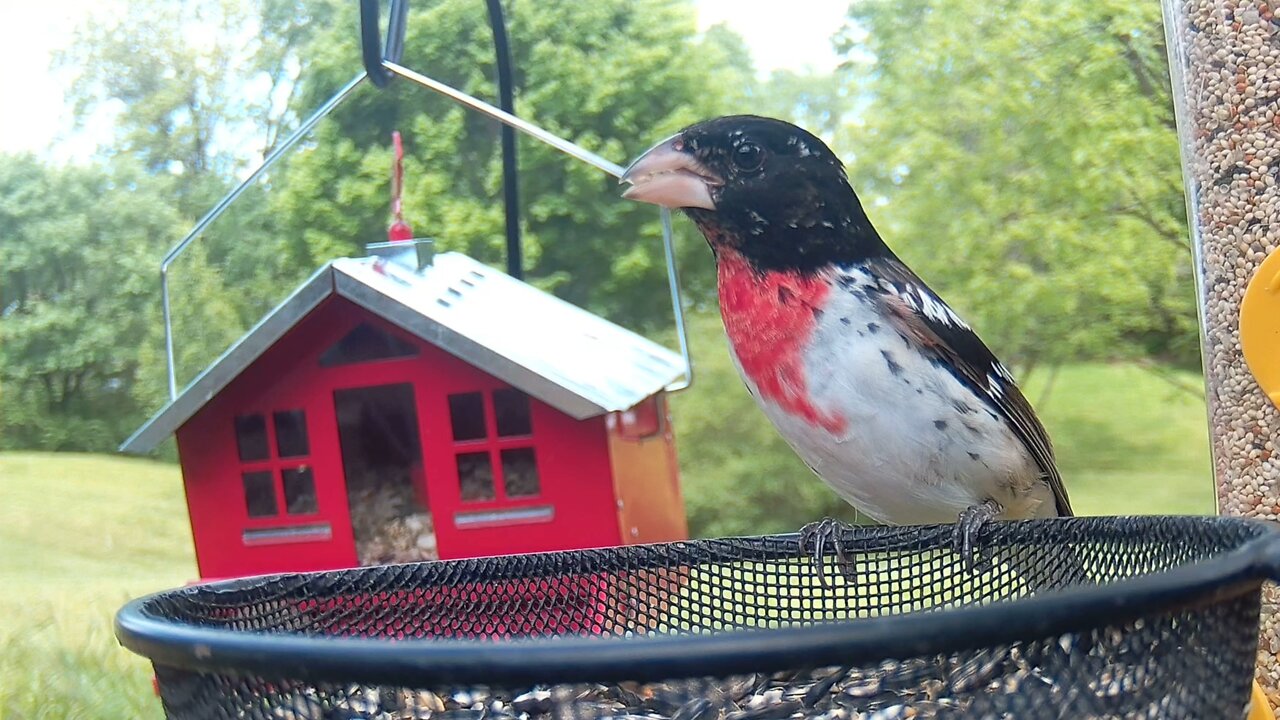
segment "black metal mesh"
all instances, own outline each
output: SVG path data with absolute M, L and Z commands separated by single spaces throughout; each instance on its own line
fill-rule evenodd
M 1223 556 L 1270 532 L 1260 524 L 1204 518 L 1116 518 L 1001 523 L 983 536 L 977 570 L 966 570 L 951 548 L 951 527 L 859 528 L 845 532 L 846 564 L 829 551 L 822 579 L 793 536 L 694 541 L 660 545 L 380 567 L 219 583 L 156 595 L 138 605 L 138 616 L 179 627 L 229 629 L 270 639 L 317 639 L 237 667 L 220 658 L 215 641 L 210 661 L 155 662 L 164 706 L 172 718 L 398 718 L 564 720 L 601 717 L 706 720 L 960 718 L 1241 718 L 1248 698 L 1257 639 L 1260 580 L 1209 596 L 1176 607 L 1142 608 L 1117 593 L 1115 615 L 1068 632 L 1045 631 L 1063 618 L 1045 617 L 1025 598 L 1075 586 L 1099 585 Z M 738 635 L 740 630 L 835 623 L 875 630 L 903 615 L 974 606 L 997 605 L 1021 633 L 1015 640 L 991 643 L 957 629 L 951 648 L 925 650 L 935 638 L 888 634 L 881 654 L 869 657 L 865 643 L 836 661 L 804 647 L 767 644 L 748 652 L 751 673 L 696 661 L 673 673 L 647 660 L 632 674 L 610 649 L 645 636 Z M 613 643 L 571 646 L 590 669 L 559 679 L 553 666 L 511 670 L 511 664 L 453 666 L 435 651 L 457 640 L 484 641 L 509 658 L 563 636 L 615 637 Z M 310 664 L 330 637 L 382 639 L 372 656 L 352 657 L 350 667 Z M 376 652 L 413 638 L 425 660 L 420 674 L 407 679 L 403 665 L 382 675 Z M 683 652 L 698 655 L 696 641 Z

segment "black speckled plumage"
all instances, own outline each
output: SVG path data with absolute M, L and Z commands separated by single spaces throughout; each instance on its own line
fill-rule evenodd
M 661 151 L 663 172 L 680 171 L 677 155 L 688 156 L 685 186 L 694 175 L 706 183 L 696 187 L 696 206 L 680 206 L 707 238 L 722 269 L 729 254 L 746 261 L 759 277 L 761 286 L 806 288 L 825 305 L 795 333 L 806 333 L 805 378 L 796 391 L 811 393 L 814 404 L 841 417 L 866 418 L 843 434 L 811 425 L 757 392 L 752 393 L 775 425 L 814 470 L 853 503 L 880 508 L 867 514 L 890 523 L 940 517 L 942 507 L 955 507 L 960 496 L 978 524 L 1013 500 L 1012 513 L 1073 515 L 1047 432 L 1013 379 L 977 334 L 886 245 L 868 218 L 838 157 L 816 136 L 787 122 L 750 115 L 720 117 L 690 126 L 667 142 Z M 928 511 L 885 496 L 891 491 L 874 475 L 878 466 L 910 473 L 937 472 L 937 477 L 906 477 L 903 482 L 922 483 L 906 494 L 933 502 Z M 935 449 L 941 466 L 901 458 L 912 448 Z M 791 294 L 777 288 L 777 302 L 783 307 Z M 966 488 L 947 490 L 953 481 Z M 880 460 L 860 453 L 882 453 Z M 722 310 L 725 277 L 721 276 Z M 815 283 L 829 290 L 812 290 Z
M 685 212 L 698 224 L 732 238 L 740 252 L 758 268 L 776 270 L 812 270 L 834 263 L 850 263 L 881 254 L 887 250 L 849 184 L 842 163 L 821 140 L 801 128 L 772 119 L 749 115 L 723 117 L 686 128 L 681 134 L 688 149 L 703 164 L 721 174 L 725 183 L 714 196 L 717 210 L 689 209 Z M 758 168 L 747 172 L 736 167 L 733 156 L 746 143 L 756 144 L 763 152 L 763 161 Z

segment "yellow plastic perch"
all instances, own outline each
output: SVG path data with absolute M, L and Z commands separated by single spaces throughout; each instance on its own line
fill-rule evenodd
M 1273 252 L 1261 263 L 1246 289 L 1240 310 L 1240 342 L 1245 361 L 1261 388 L 1276 405 L 1280 407 L 1280 252 Z
M 1267 699 L 1260 686 L 1256 680 L 1254 680 L 1249 713 L 1246 720 L 1275 720 L 1275 715 L 1270 707 Z
M 1245 361 L 1260 387 L 1276 405 L 1280 407 L 1280 252 L 1273 252 L 1261 263 L 1246 289 L 1240 310 L 1240 344 Z M 1250 711 L 1247 720 L 1276 720 L 1261 686 L 1254 680 Z

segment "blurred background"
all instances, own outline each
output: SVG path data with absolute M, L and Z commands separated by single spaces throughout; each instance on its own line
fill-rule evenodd
M 1018 376 L 1052 434 L 1073 503 L 1080 514 L 1214 513 L 1191 257 L 1159 2 L 1155 1 L 808 0 L 800 3 L 737 3 L 724 0 L 506 1 L 518 114 L 620 164 L 693 120 L 742 111 L 790 119 L 823 137 L 846 161 L 852 183 L 889 244 L 966 318 Z M 157 265 L 164 252 L 309 113 L 356 73 L 360 64 L 355 2 L 227 0 L 26 3 L 0 1 L 0 582 L 0 717 L 159 717 L 144 663 L 116 647 L 108 618 L 127 598 L 196 576 L 173 441 L 149 459 L 121 458 L 114 448 L 167 400 Z M 415 86 L 399 81 L 383 92 L 366 85 L 218 221 L 171 271 L 180 388 L 322 263 L 386 238 L 392 130 L 405 135 L 405 217 L 419 235 L 499 267 L 505 263 L 499 126 Z M 696 383 L 672 400 L 691 533 L 699 536 L 789 531 L 826 514 L 856 519 L 787 449 L 752 402 L 731 366 L 716 307 L 711 255 L 691 224 L 677 218 L 677 250 L 690 323 Z M 657 213 L 619 199 L 616 181 L 518 134 L 526 280 L 612 320 L 675 347 Z M 485 99 L 497 98 L 494 54 L 485 6 L 477 0 L 416 0 L 411 5 L 404 64 Z

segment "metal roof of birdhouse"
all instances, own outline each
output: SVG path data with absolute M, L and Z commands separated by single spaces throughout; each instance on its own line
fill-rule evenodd
M 148 452 L 173 433 L 320 303 L 331 296 L 342 297 L 578 420 L 627 409 L 673 383 L 688 371 L 681 356 L 637 334 L 457 252 L 438 254 L 420 270 L 411 243 L 404 250 L 381 257 L 343 258 L 328 262 L 259 322 L 121 445 L 122 452 Z

